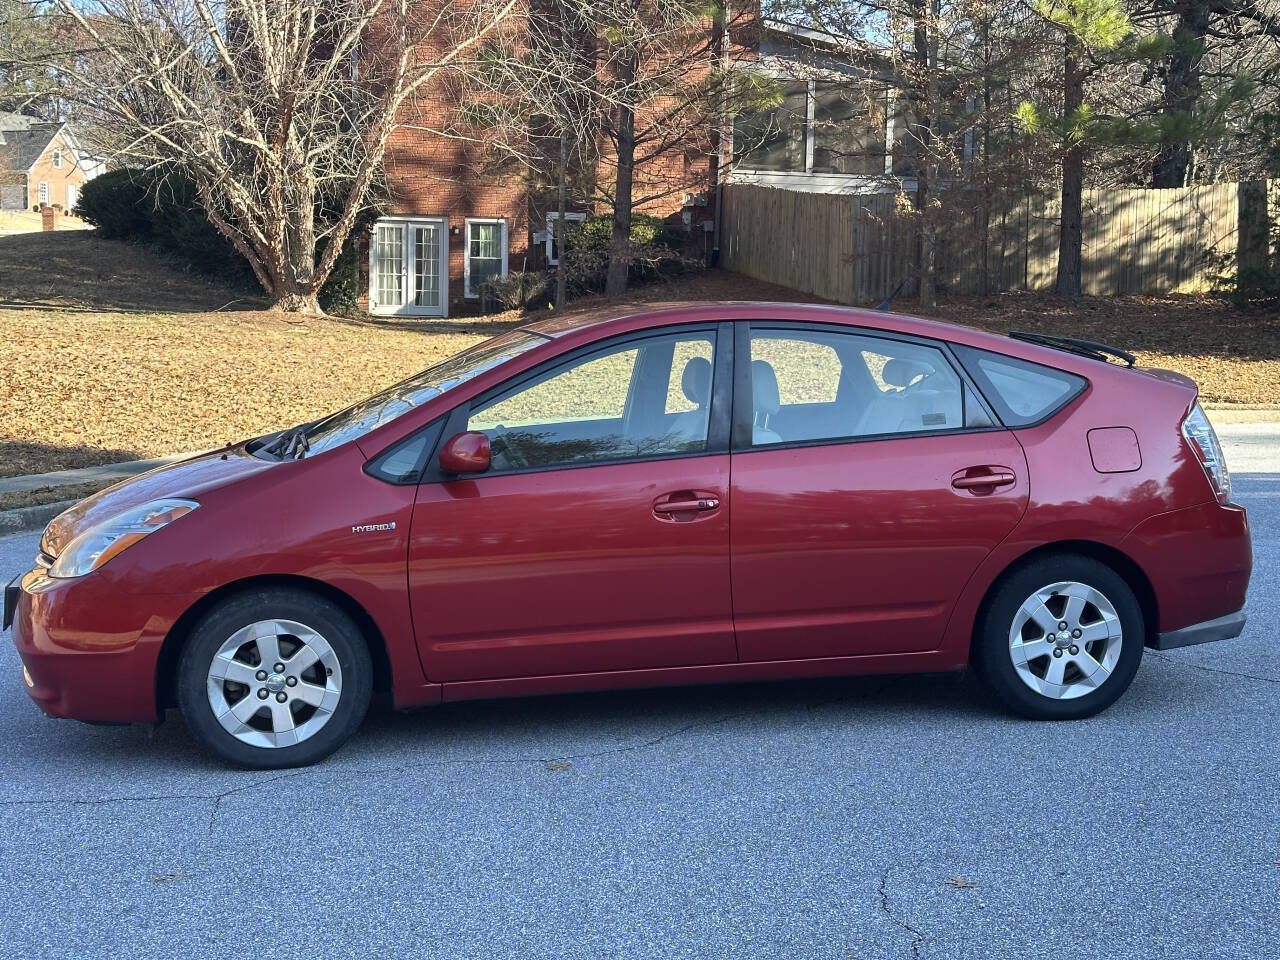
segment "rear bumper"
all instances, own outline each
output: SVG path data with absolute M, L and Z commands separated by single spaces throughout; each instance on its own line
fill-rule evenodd
M 93 574 L 73 580 L 51 578 L 39 567 L 21 578 L 13 612 L 12 639 L 23 664 L 23 685 L 34 703 L 51 716 L 103 723 L 144 723 L 158 720 L 155 674 L 159 651 L 169 628 L 192 598 L 169 595 L 133 596 L 124 593 L 108 578 Z
M 1135 527 L 1121 543 L 1120 550 L 1134 560 L 1147 576 L 1158 613 L 1158 623 L 1149 624 L 1149 642 L 1160 648 L 1202 641 L 1185 639 L 1175 644 L 1172 639 L 1204 635 L 1206 640 L 1226 638 L 1220 631 L 1233 629 L 1229 623 L 1207 627 L 1240 615 L 1239 629 L 1243 629 L 1243 610 L 1252 567 L 1252 548 L 1246 512 L 1242 507 L 1213 501 L 1154 516 Z
M 1246 616 L 1243 609 L 1221 617 L 1169 631 L 1159 633 L 1149 645 L 1155 649 L 1162 650 L 1234 638 L 1240 635 L 1246 623 Z

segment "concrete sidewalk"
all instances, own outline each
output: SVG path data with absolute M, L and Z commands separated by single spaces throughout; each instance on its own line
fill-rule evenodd
M 38 489 L 66 486 L 73 486 L 96 481 L 115 481 L 136 475 L 152 469 L 199 455 L 199 451 L 142 460 L 130 461 L 30 475 L 0 477 L 0 494 L 25 492 Z

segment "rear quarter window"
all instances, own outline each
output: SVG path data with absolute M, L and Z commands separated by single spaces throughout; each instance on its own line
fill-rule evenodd
M 956 346 L 956 351 L 965 366 L 1007 427 L 1029 426 L 1047 419 L 1076 397 L 1088 383 L 1083 377 L 1047 366 L 975 348 Z

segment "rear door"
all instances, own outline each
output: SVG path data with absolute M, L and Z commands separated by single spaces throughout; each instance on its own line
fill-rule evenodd
M 486 474 L 424 482 L 419 488 L 410 534 L 409 591 L 417 641 L 429 680 L 448 681 L 534 676 L 728 662 L 736 659 L 729 584 L 729 453 L 731 324 L 673 328 L 607 341 L 548 364 L 463 406 L 453 414 L 442 436 L 470 429 L 490 436 L 493 463 Z
M 750 661 L 918 652 L 936 649 L 961 589 L 979 563 L 1017 524 L 1028 503 L 1026 463 L 1018 441 L 997 423 L 941 344 L 822 325 L 740 323 L 737 354 L 751 360 L 738 366 L 735 400 L 731 538 L 735 623 L 741 660 Z

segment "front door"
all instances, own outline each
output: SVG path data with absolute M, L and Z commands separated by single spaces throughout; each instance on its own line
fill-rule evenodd
M 729 579 L 728 351 L 717 350 L 718 328 L 686 328 L 607 342 L 541 368 L 454 411 L 444 432 L 445 438 L 462 429 L 482 431 L 490 437 L 492 466 L 485 474 L 423 482 L 419 489 L 410 532 L 409 587 L 416 637 L 428 679 L 446 681 L 548 675 L 727 662 L 735 659 Z
M 957 597 L 975 568 L 1020 520 L 1028 500 L 1027 468 L 1021 447 L 1011 433 L 999 427 L 941 348 L 925 343 L 828 328 L 750 327 L 749 407 L 736 418 L 752 425 L 737 432 L 732 470 L 732 574 L 736 628 L 741 660 L 752 661 L 916 652 L 937 649 Z
M 443 218 L 380 219 L 375 225 L 370 245 L 369 298 L 371 312 L 382 315 L 446 316 L 448 302 L 447 221 Z

